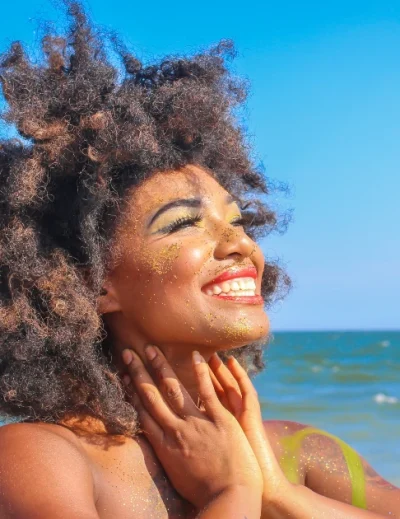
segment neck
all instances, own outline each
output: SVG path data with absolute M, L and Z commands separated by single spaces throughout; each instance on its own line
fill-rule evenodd
M 197 385 L 192 366 L 192 350 L 198 350 L 207 362 L 215 350 L 209 348 L 205 349 L 203 345 L 190 345 L 190 346 L 167 344 L 161 345 L 157 343 L 157 347 L 162 351 L 171 367 L 179 380 L 188 392 L 195 403 L 198 401 L 198 394 Z M 121 377 L 127 372 L 127 368 L 122 361 L 121 355 L 123 350 L 128 348 L 134 350 L 140 357 L 146 366 L 148 365 L 144 352 L 145 347 L 150 343 L 144 339 L 136 336 L 134 340 L 131 338 L 127 340 L 114 339 L 112 343 L 112 361 Z

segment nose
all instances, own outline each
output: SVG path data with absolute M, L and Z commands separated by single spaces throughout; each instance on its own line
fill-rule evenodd
M 240 259 L 251 256 L 256 251 L 256 244 L 244 231 L 243 227 L 238 227 L 225 223 L 222 224 L 218 238 L 217 244 L 214 251 L 214 255 L 216 259 L 225 259 L 229 257 Z

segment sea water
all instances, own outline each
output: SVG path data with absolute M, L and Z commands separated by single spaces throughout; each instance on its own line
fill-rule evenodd
M 261 403 L 264 419 L 283 419 L 301 422 L 321 428 L 343 439 L 359 452 L 380 474 L 393 483 L 400 486 L 400 332 L 380 332 L 288 332 L 274 333 L 273 340 L 265 350 L 266 369 L 254 379 Z

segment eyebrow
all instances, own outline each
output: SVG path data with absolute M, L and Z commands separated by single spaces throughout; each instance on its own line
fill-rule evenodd
M 147 226 L 150 227 L 153 222 L 162 214 L 167 211 L 173 208 L 181 206 L 188 207 L 202 207 L 202 199 L 198 198 L 191 198 L 187 199 L 179 199 L 173 200 L 169 202 L 157 210 L 155 214 L 151 218 Z M 230 204 L 237 201 L 229 194 L 228 194 L 225 199 L 226 204 Z

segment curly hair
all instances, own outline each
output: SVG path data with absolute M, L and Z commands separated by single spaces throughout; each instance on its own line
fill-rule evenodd
M 136 412 L 124 399 L 123 387 L 112 364 L 103 320 L 96 310 L 96 303 L 112 252 L 112 239 L 130 187 L 137 185 L 153 173 L 196 164 L 208 169 L 219 182 L 237 198 L 246 212 L 245 232 L 256 239 L 282 227 L 279 217 L 266 205 L 267 183 L 261 169 L 253 164 L 250 146 L 234 112 L 247 97 L 247 83 L 229 73 L 227 62 L 236 55 L 233 42 L 225 40 L 208 50 L 189 57 L 168 57 L 157 63 L 145 66 L 131 54 L 115 33 L 101 31 L 92 24 L 79 1 L 64 0 L 69 23 L 62 36 L 48 31 L 41 41 L 42 56 L 38 63 L 31 62 L 20 42 L 14 42 L 0 58 L 0 79 L 7 106 L 0 116 L 7 126 L 15 126 L 21 138 L 1 138 L 0 143 L 0 364 L 0 411 L 3 417 L 57 423 L 70 414 L 92 416 L 101 420 L 110 434 L 134 435 L 136 431 Z M 261 291 L 268 303 L 290 283 L 289 278 L 274 261 L 266 265 Z M 261 344 L 253 344 L 235 350 L 234 354 L 257 370 L 263 368 Z M 105 44 L 111 44 L 120 64 L 112 65 Z

